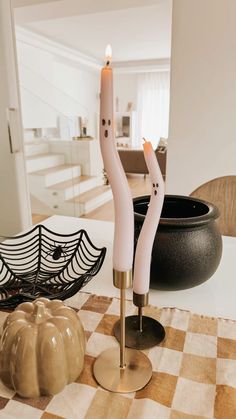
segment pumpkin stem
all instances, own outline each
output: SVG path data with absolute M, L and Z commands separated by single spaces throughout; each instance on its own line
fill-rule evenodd
M 40 301 L 37 301 L 36 303 L 35 301 L 33 315 L 34 321 L 37 325 L 38 324 L 44 321 L 47 316 L 46 315 L 46 311 L 44 303 Z

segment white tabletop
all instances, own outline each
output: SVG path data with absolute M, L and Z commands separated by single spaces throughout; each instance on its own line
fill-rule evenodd
M 178 291 L 168 291 L 150 290 L 149 297 L 149 303 L 159 307 L 175 307 L 210 316 L 236 319 L 236 304 L 235 300 L 236 290 L 236 265 L 234 259 L 236 252 L 236 238 L 223 236 L 223 252 L 220 264 L 214 275 L 206 282 L 196 287 L 190 289 Z M 85 229 L 95 246 L 101 247 L 105 246 L 107 250 L 106 256 L 102 267 L 100 271 L 82 290 L 99 295 L 119 297 L 120 291 L 113 286 L 112 273 L 112 250 L 113 244 L 114 224 L 110 222 L 63 216 L 52 216 L 41 223 L 56 232 L 69 234 L 80 229 Z M 132 289 L 128 289 L 126 293 L 127 298 L 132 299 Z M 69 300 L 76 302 L 76 295 Z

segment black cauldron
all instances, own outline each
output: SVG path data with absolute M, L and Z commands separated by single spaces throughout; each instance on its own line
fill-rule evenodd
M 218 208 L 211 203 L 191 197 L 174 195 L 166 195 L 164 201 L 163 207 L 159 224 L 153 245 L 150 279 L 150 288 L 166 290 L 177 290 L 191 288 L 204 282 L 212 276 L 218 267 L 222 253 L 222 239 L 216 221 L 219 215 Z M 147 212 L 150 196 L 141 196 L 133 199 L 135 223 L 135 248 L 139 234 Z

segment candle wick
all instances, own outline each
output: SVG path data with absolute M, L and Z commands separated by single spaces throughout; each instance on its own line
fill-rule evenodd
M 143 141 L 146 142 L 147 142 L 145 138 L 143 136 Z
M 108 67 L 110 63 L 109 59 L 106 63 L 107 68 Z

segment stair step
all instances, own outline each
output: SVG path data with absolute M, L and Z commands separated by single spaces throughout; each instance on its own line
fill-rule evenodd
M 112 192 L 110 186 L 109 186 L 101 185 L 103 186 L 98 186 L 78 196 L 65 202 L 68 204 L 73 205 L 76 210 L 80 215 L 84 215 L 87 214 L 100 206 L 104 204 L 112 199 Z
M 65 202 L 72 203 L 76 206 L 78 206 L 78 212 L 82 215 L 86 214 L 108 201 L 112 199 L 112 192 L 110 186 L 101 185 L 103 186 L 98 186 L 78 196 L 71 200 Z
M 76 178 L 72 178 L 69 180 L 64 181 L 60 183 L 53 185 L 48 188 L 48 190 L 50 190 L 53 195 L 57 195 L 63 199 L 67 201 L 70 199 L 72 199 L 76 196 L 80 195 L 80 196 L 87 191 L 91 189 L 101 185 L 103 181 L 101 177 L 99 177 L 83 175 Z
M 27 156 L 26 163 L 30 188 L 32 196 L 31 199 L 35 199 L 42 204 L 38 211 L 44 211 L 46 215 L 57 214 L 75 216 L 86 214 L 108 201 L 112 199 L 112 192 L 110 186 L 104 186 L 102 176 L 95 176 L 81 175 L 81 169 L 79 164 L 65 164 L 65 155 L 58 152 L 48 152 L 48 143 L 41 139 L 29 139 L 25 147 L 25 152 Z
M 87 180 L 90 180 L 91 178 L 91 176 L 85 175 L 81 175 L 81 176 L 67 180 L 51 186 L 50 189 L 59 190 L 57 191 L 63 190 L 69 187 L 73 186 L 77 183 L 79 184 Z
M 31 173 L 48 168 L 57 166 L 65 163 L 65 157 L 63 154 L 45 153 L 46 154 L 42 153 L 43 154 L 38 154 L 34 156 L 27 158 L 26 163 L 27 173 Z
M 30 176 L 31 178 L 34 177 L 34 179 L 41 178 L 43 178 L 45 187 L 49 187 L 53 185 L 58 184 L 65 181 L 79 177 L 81 174 L 81 169 L 79 165 L 73 164 L 63 164 L 65 165 L 61 165 L 44 169 L 37 171 L 33 172 Z
M 25 129 L 24 132 L 24 143 L 32 142 L 33 139 L 35 139 L 35 129 Z
M 71 200 L 72 201 L 78 203 L 84 203 L 92 199 L 96 198 L 103 193 L 108 191 L 111 190 L 110 186 L 106 186 L 102 185 L 103 186 L 98 186 L 86 192 L 85 192 Z
M 38 140 L 36 141 L 28 142 L 24 144 L 24 149 L 25 155 L 27 158 L 33 156 L 40 154 L 44 154 L 49 153 L 49 145 L 47 142 Z

